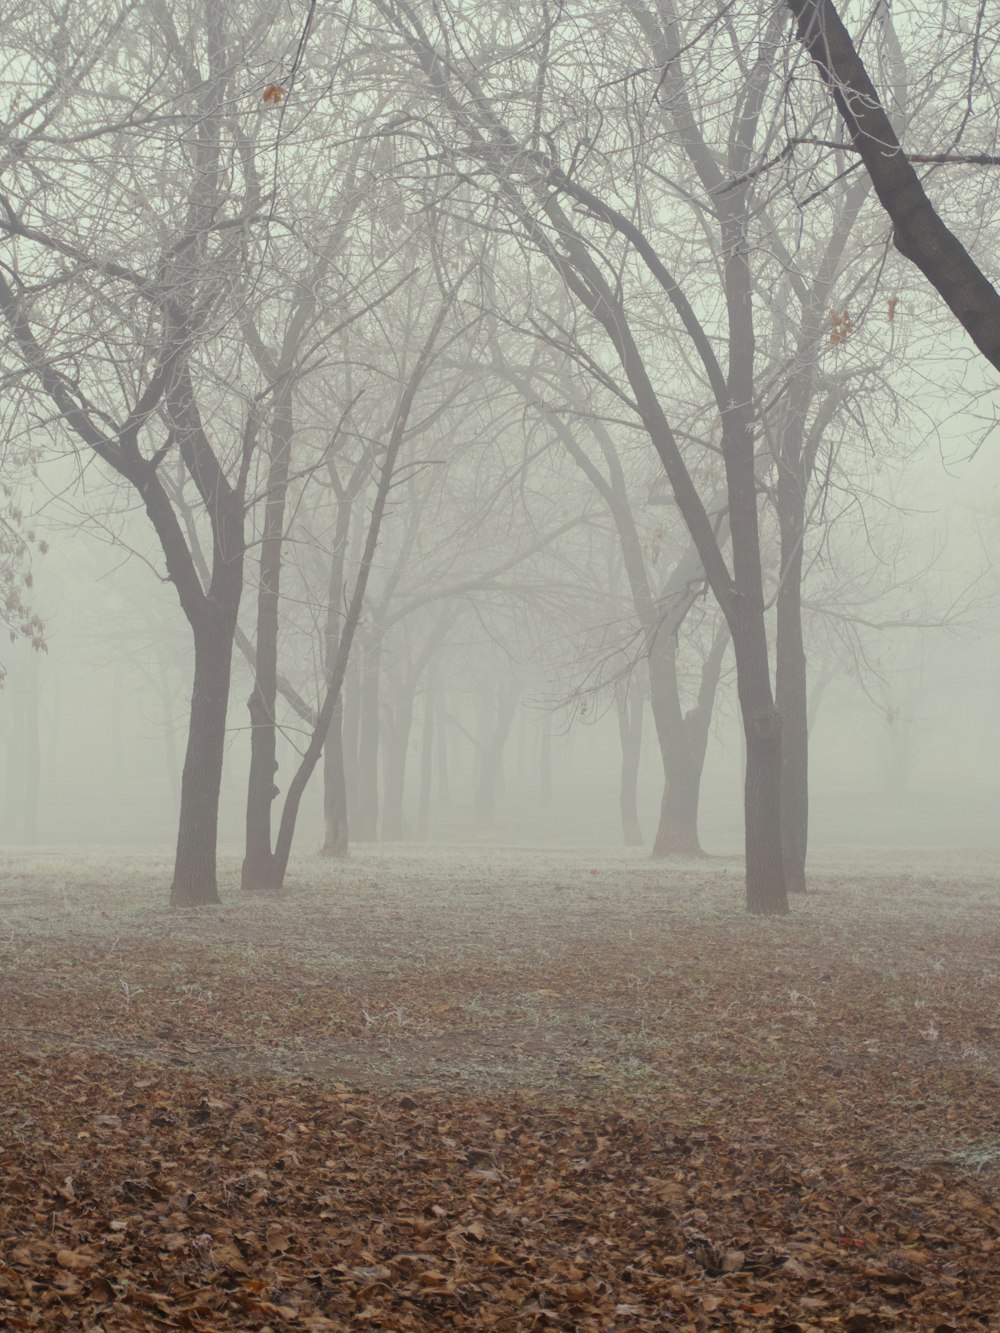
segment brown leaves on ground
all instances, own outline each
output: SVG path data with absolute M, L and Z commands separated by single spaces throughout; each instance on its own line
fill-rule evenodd
M 397 893 L 382 885 L 367 919 L 344 913 L 344 897 L 234 903 L 185 933 L 161 915 L 140 926 L 115 902 L 71 933 L 16 918 L 0 964 L 7 1041 L 0 1051 L 0 1095 L 8 1109 L 0 1136 L 0 1326 L 2 1330 L 470 1329 L 847 1331 L 1000 1328 L 996 941 L 980 886 L 941 880 L 941 899 L 886 878 L 878 900 L 866 906 L 871 886 L 832 880 L 789 921 L 762 923 L 727 914 L 719 871 L 607 866 L 596 885 L 587 862 L 568 878 L 491 894 L 491 916 L 463 910 L 462 889 L 480 901 L 466 865 L 451 883 L 447 933 L 426 918 L 440 891 L 441 863 L 408 864 Z M 338 958 L 315 952 L 326 914 Z M 674 876 L 678 894 L 652 902 L 649 888 Z

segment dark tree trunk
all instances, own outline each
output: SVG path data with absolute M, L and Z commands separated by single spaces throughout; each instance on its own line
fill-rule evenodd
M 643 841 L 637 808 L 638 775 L 641 756 L 644 697 L 638 689 L 627 690 L 620 682 L 615 691 L 617 715 L 622 756 L 620 790 L 620 809 L 624 842 L 626 846 L 641 846 Z
M 786 0 L 795 18 L 798 36 L 828 86 L 881 203 L 893 224 L 893 241 L 896 249 L 924 273 L 986 358 L 1000 370 L 1000 295 L 938 214 L 905 152 L 864 66 L 832 0 Z
M 179 908 L 219 902 L 216 877 L 216 850 L 233 643 L 232 630 L 216 614 L 195 629 L 195 664 L 188 739 L 181 781 L 180 812 L 171 905 Z
M 669 734 L 676 739 L 671 746 L 670 764 L 665 763 L 665 784 L 657 840 L 653 850 L 653 857 L 675 854 L 703 855 L 697 828 L 700 802 L 700 790 L 711 722 L 722 664 L 730 639 L 728 626 L 724 621 L 717 631 L 702 666 L 698 698 L 695 706 L 678 722 L 672 717 L 674 729 Z M 678 698 L 675 664 L 673 674 L 668 683 L 672 698 Z
M 781 719 L 772 697 L 766 649 L 754 642 L 756 625 L 751 625 L 732 637 L 738 664 L 737 681 L 746 746 L 746 775 L 744 792 L 747 910 L 753 913 L 787 912 L 787 890 L 785 885 L 780 823 L 781 751 Z M 758 637 L 763 638 L 762 617 Z
M 697 828 L 701 766 L 691 751 L 681 709 L 676 671 L 676 637 L 663 626 L 654 639 L 649 656 L 650 694 L 664 774 L 664 786 L 659 823 L 652 851 L 653 858 L 668 858 L 672 856 L 702 856 L 702 851 Z

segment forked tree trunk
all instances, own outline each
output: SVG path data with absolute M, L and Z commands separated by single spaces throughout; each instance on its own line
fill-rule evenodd
M 683 744 L 680 748 L 687 771 L 676 785 L 666 783 L 661 811 L 661 825 L 658 836 L 666 829 L 693 830 L 696 842 L 701 853 L 697 827 L 700 804 L 700 789 L 715 698 L 721 673 L 722 662 L 730 640 L 728 627 L 724 622 L 719 628 L 703 664 L 697 704 L 683 717 L 682 728 Z
M 655 859 L 677 856 L 702 856 L 697 826 L 700 785 L 700 764 L 691 752 L 681 709 L 676 672 L 676 638 L 663 627 L 655 637 L 649 655 L 650 695 L 664 775 L 664 786 L 659 822 L 652 852 Z

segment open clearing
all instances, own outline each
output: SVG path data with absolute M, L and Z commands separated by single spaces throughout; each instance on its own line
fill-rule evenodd
M 741 866 L 721 859 L 665 866 L 623 853 L 462 848 L 360 851 L 344 864 L 302 858 L 280 900 L 240 895 L 235 860 L 223 861 L 221 908 L 167 912 L 168 857 L 5 852 L 0 880 L 0 1073 L 6 1110 L 0 1132 L 0 1329 L 254 1329 L 913 1330 L 1000 1328 L 1000 894 L 992 861 L 939 852 L 820 866 L 790 918 L 758 920 L 741 913 Z

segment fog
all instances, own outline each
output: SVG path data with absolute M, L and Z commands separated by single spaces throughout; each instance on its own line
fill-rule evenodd
M 0 1136 L 0 1330 L 557 1330 L 587 1333 L 1000 1328 L 1000 961 L 996 933 L 1000 847 L 1000 27 L 987 0 L 351 0 L 32 0 L 0 11 Z
M 994 533 L 983 521 L 1000 506 L 995 455 L 983 450 L 976 458 L 948 465 L 932 455 L 910 479 L 905 526 L 918 532 L 892 576 L 905 589 L 884 619 L 927 622 L 879 627 L 877 611 L 859 631 L 859 658 L 819 659 L 810 740 L 811 842 L 815 856 L 850 854 L 850 849 L 996 848 L 999 842 L 1000 710 Z M 46 652 L 16 642 L 4 652 L 8 676 L 0 699 L 5 747 L 2 794 L 3 840 L 11 845 L 169 848 L 175 837 L 193 661 L 169 584 L 96 527 L 45 524 L 54 507 L 32 518 L 50 549 L 34 561 L 32 601 L 46 623 Z M 433 684 L 440 717 L 424 829 L 419 829 L 427 686 L 418 687 L 403 798 L 403 841 L 614 848 L 624 842 L 619 804 L 622 752 L 613 692 L 590 657 L 566 666 L 575 641 L 572 621 L 559 625 L 550 653 L 537 641 L 498 644 L 495 629 L 467 613 L 453 649 L 442 649 Z M 707 853 L 738 856 L 743 838 L 742 761 L 733 663 L 726 657 L 706 758 L 698 820 Z M 246 704 L 253 682 L 246 662 L 237 662 L 228 718 L 220 843 L 235 855 L 243 838 L 250 739 Z M 498 775 L 495 811 L 488 821 L 477 819 L 474 796 L 483 761 L 478 731 L 502 681 L 513 674 L 520 692 Z M 646 701 L 638 779 L 638 816 L 647 851 L 656 829 L 664 776 Z M 318 776 L 303 808 L 299 854 L 313 857 L 323 843 L 322 784 Z M 303 743 L 294 719 L 285 716 L 276 783 L 282 788 Z M 618 687 L 642 690 L 637 664 L 629 662 Z M 591 631 L 590 608 L 582 608 L 581 625 Z M 589 690 L 585 709 L 574 691 Z

